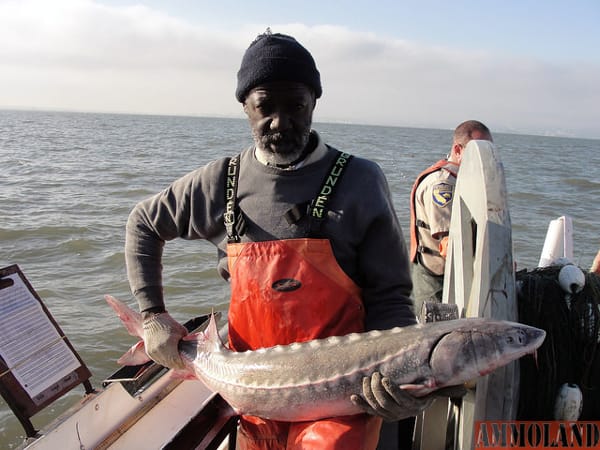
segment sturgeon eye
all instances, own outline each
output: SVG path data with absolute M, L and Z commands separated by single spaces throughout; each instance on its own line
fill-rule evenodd
M 524 333 L 520 330 L 518 331 L 512 335 L 506 336 L 506 342 L 509 344 L 515 344 L 523 345 L 525 342 Z

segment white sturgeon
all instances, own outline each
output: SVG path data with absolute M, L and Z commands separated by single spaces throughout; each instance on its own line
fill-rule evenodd
M 223 397 L 237 413 L 284 421 L 302 421 L 355 414 L 363 412 L 349 400 L 352 394 L 362 394 L 362 378 L 378 371 L 393 382 L 417 396 L 423 396 L 441 388 L 459 385 L 490 372 L 536 350 L 543 343 L 545 331 L 524 324 L 486 319 L 462 319 L 333 337 L 243 352 L 233 352 L 224 346 L 219 336 L 215 319 L 211 317 L 207 330 L 186 336 L 180 343 L 179 349 L 187 368 L 178 375 L 187 378 L 197 378 Z M 142 337 L 142 316 L 112 296 L 105 297 L 132 335 Z M 134 365 L 149 360 L 141 341 L 119 359 L 119 364 Z

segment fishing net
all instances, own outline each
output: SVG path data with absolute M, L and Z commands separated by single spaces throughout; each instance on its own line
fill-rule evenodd
M 578 385 L 583 394 L 583 409 L 579 420 L 600 420 L 600 358 L 598 352 L 600 337 L 599 307 L 600 299 L 600 275 L 585 271 L 585 287 L 578 294 L 567 294 L 561 288 L 558 282 L 558 275 L 562 266 L 551 266 L 544 268 L 538 268 L 531 271 L 523 270 L 516 273 L 519 322 L 544 329 L 547 334 L 544 342 L 537 352 L 537 359 L 527 357 L 520 360 L 521 383 L 518 416 L 518 420 L 553 420 L 554 407 L 560 387 L 567 382 Z

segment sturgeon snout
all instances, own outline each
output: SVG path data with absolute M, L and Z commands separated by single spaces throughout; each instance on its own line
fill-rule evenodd
M 506 364 L 528 354 L 533 354 L 542 343 L 546 335 L 545 331 L 527 325 L 503 321 L 488 321 L 469 329 L 458 329 L 444 334 L 432 348 L 430 359 L 430 367 L 435 380 L 436 387 L 453 386 L 461 383 L 465 380 L 485 375 Z

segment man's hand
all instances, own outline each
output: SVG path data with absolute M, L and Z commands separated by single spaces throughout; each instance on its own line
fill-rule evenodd
M 447 256 L 447 250 L 448 246 L 449 238 L 448 236 L 444 236 L 440 241 L 439 246 L 439 248 L 440 256 L 442 256 L 445 260 Z
M 351 401 L 365 412 L 372 415 L 376 415 L 380 416 L 387 421 L 395 421 L 410 417 L 415 416 L 431 405 L 434 399 L 434 395 L 428 395 L 421 398 L 415 397 L 398 386 L 391 383 L 389 379 L 382 376 L 379 372 L 375 372 L 371 377 L 364 377 L 362 385 L 363 390 L 362 395 L 351 395 Z
M 182 337 L 188 334 L 186 328 L 173 319 L 166 311 L 161 313 L 149 315 L 143 322 L 145 350 L 149 357 L 157 363 L 169 368 L 180 369 L 185 368 L 184 363 L 178 351 L 178 343 Z

